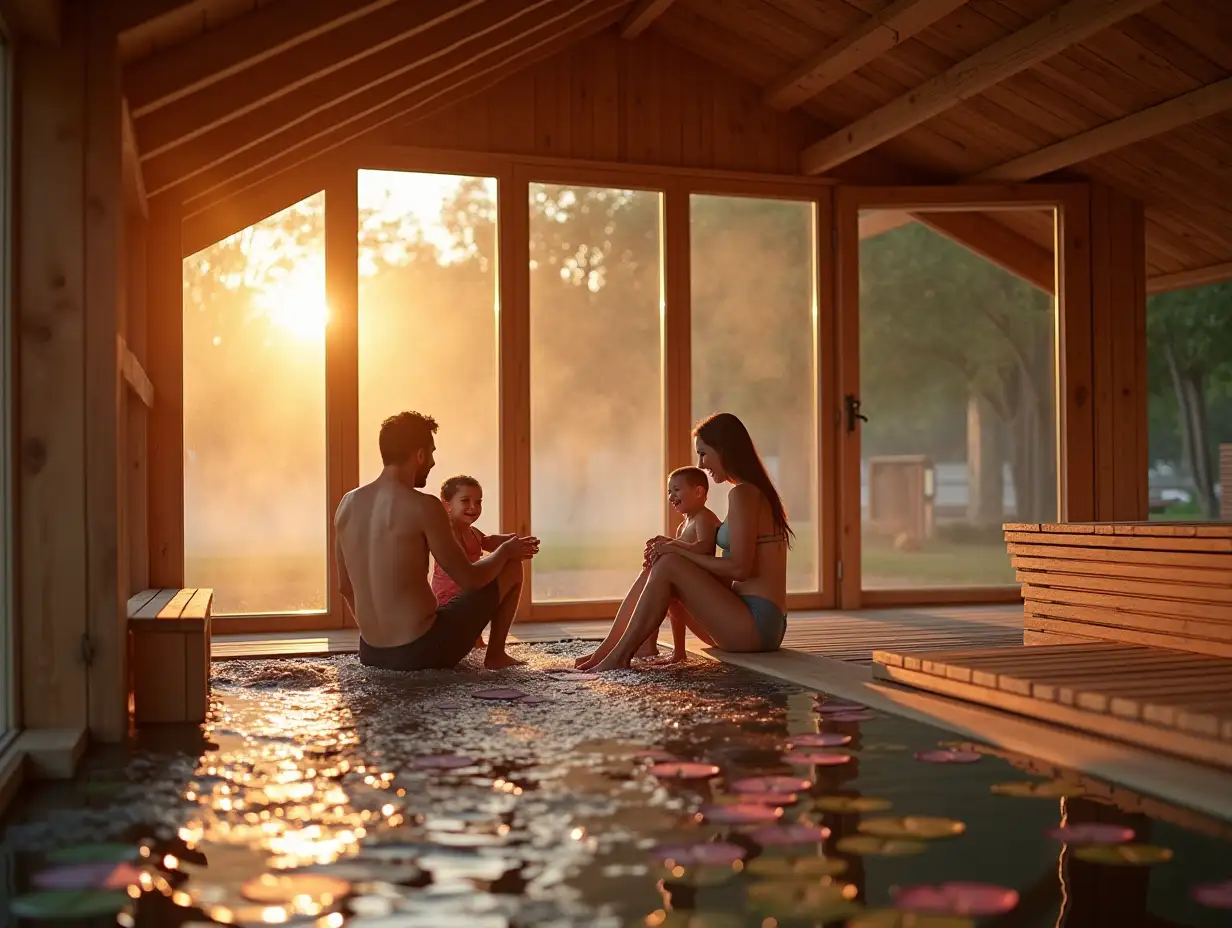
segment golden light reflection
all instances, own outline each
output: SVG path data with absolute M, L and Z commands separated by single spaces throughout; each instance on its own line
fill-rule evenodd
M 299 260 L 293 269 L 276 284 L 258 294 L 255 300 L 273 323 L 289 334 L 305 341 L 322 339 L 329 319 L 329 313 L 325 295 L 323 260 L 312 256 Z

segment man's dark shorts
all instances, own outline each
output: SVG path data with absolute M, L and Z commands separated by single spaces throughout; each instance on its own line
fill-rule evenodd
M 495 580 L 484 587 L 462 593 L 438 609 L 435 620 L 429 630 L 421 637 L 405 645 L 380 649 L 369 645 L 360 637 L 359 656 L 362 664 L 391 670 L 406 671 L 453 668 L 469 653 L 478 637 L 495 616 L 500 603 L 498 584 Z

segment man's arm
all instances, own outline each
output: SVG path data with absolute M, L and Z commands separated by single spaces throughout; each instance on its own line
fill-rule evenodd
M 481 550 L 489 552 L 494 552 L 505 542 L 515 537 L 513 533 L 505 534 L 500 534 L 484 535 L 481 533 L 480 538 Z
M 501 548 L 472 563 L 453 532 L 444 507 L 428 505 L 423 507 L 424 531 L 430 552 L 442 569 L 464 591 L 482 588 L 494 580 L 511 557 L 509 549 Z

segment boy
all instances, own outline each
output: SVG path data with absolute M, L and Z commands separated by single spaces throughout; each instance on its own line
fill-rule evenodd
M 621 604 L 611 630 L 597 650 L 575 661 L 577 668 L 585 670 L 602 661 L 623 634 L 649 575 L 652 547 L 657 547 L 659 554 L 678 549 L 713 556 L 716 549 L 716 537 L 721 521 L 706 505 L 710 480 L 701 468 L 689 466 L 676 469 L 668 477 L 668 500 L 673 509 L 684 517 L 673 540 L 660 536 L 647 541 L 642 570 Z M 674 610 L 669 610 L 673 635 L 673 653 L 663 664 L 681 663 L 688 659 L 685 645 L 686 627 Z M 651 633 L 635 656 L 654 657 L 658 654 L 656 635 Z

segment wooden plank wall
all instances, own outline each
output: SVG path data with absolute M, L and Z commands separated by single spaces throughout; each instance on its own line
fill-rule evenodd
M 388 141 L 393 144 L 610 162 L 798 175 L 800 149 L 818 132 L 813 120 L 795 113 L 782 114 L 762 105 L 757 87 L 649 34 L 633 42 L 621 40 L 616 32 L 605 32 L 447 109 L 393 129 Z
M 125 727 L 120 696 L 125 654 L 119 559 L 118 376 L 116 348 L 121 205 L 119 77 L 114 41 L 99 6 L 71 0 L 65 4 L 63 38 L 55 47 L 25 38 L 16 48 L 18 111 L 16 158 L 17 223 L 15 241 L 18 396 L 17 620 L 20 624 L 21 723 L 26 729 L 95 727 L 100 738 L 119 738 Z M 87 635 L 94 652 L 92 667 L 82 656 Z
M 1219 445 L 1219 478 L 1221 487 L 1220 506 L 1220 517 L 1222 521 L 1232 522 L 1232 443 L 1224 443 Z

